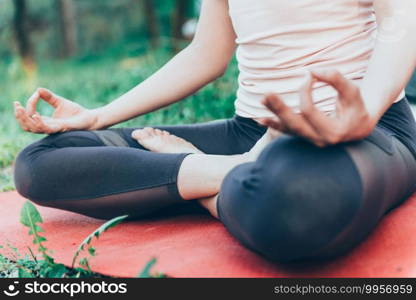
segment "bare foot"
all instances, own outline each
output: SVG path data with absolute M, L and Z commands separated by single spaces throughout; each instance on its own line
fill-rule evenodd
M 195 153 L 202 154 L 203 152 L 187 141 L 181 138 L 171 134 L 169 132 L 157 129 L 147 127 L 147 128 L 136 130 L 132 132 L 132 138 L 136 139 L 138 143 L 147 149 L 153 152 L 164 153 Z
M 213 217 L 218 219 L 219 218 L 218 215 L 217 207 L 218 195 L 215 195 L 215 196 L 203 199 L 200 199 L 198 200 L 199 204 L 209 211 L 210 213 Z

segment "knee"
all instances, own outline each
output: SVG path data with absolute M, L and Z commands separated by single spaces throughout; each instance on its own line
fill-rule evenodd
M 58 156 L 54 155 L 55 151 L 61 148 L 72 147 L 90 147 L 103 145 L 94 133 L 86 131 L 71 131 L 69 132 L 61 133 L 50 135 L 28 146 L 20 152 L 16 159 L 14 169 L 14 180 L 16 189 L 22 196 L 33 201 L 40 205 L 45 205 L 49 202 L 54 202 L 59 191 L 58 185 L 59 183 L 57 178 L 62 171 L 59 168 L 61 164 L 60 160 L 65 160 L 65 156 Z
M 234 170 L 225 179 L 218 205 L 220 218 L 230 232 L 246 246 L 272 260 L 283 263 L 312 258 L 323 248 L 329 244 L 350 222 L 358 210 L 361 196 L 361 186 L 357 184 L 348 184 L 333 174 L 317 174 L 315 169 L 294 169 L 275 165 L 259 166 L 254 164 L 248 167 L 241 167 Z
M 38 172 L 37 168 L 39 167 L 36 161 L 37 156 L 42 153 L 45 149 L 43 145 L 38 142 L 30 145 L 21 151 L 17 157 L 15 162 L 14 169 L 14 179 L 15 187 L 19 194 L 26 198 L 31 200 L 37 203 L 42 204 L 45 194 L 45 178 Z

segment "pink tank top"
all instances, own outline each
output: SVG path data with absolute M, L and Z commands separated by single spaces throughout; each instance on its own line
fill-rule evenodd
M 353 80 L 359 85 L 366 71 L 369 59 L 375 44 L 375 35 L 377 27 L 373 6 L 374 0 L 229 0 L 229 11 L 237 37 L 237 58 L 239 66 L 239 86 L 236 103 L 236 113 L 241 116 L 252 118 L 267 117 L 273 115 L 260 103 L 266 93 L 277 93 L 281 95 L 287 105 L 297 110 L 299 103 L 299 88 L 303 83 L 308 70 L 315 68 L 325 68 L 336 69 L 349 79 Z M 323 111 L 330 112 L 334 110 L 337 93 L 333 88 L 325 84 L 317 83 L 314 88 L 314 100 L 317 106 Z

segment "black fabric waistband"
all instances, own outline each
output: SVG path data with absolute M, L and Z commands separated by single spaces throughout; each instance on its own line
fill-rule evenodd
M 233 119 L 238 122 L 241 123 L 243 123 L 250 126 L 256 127 L 260 129 L 264 129 L 265 127 L 253 119 L 252 118 L 248 118 L 237 115 L 234 115 Z

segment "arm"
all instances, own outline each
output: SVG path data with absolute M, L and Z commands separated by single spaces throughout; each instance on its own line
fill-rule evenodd
M 71 101 L 56 95 L 45 89 L 38 89 L 27 102 L 26 108 L 15 102 L 15 115 L 22 128 L 27 131 L 38 133 L 52 133 L 73 130 L 94 130 L 108 127 L 166 106 L 179 101 L 203 87 L 223 74 L 235 50 L 235 34 L 228 13 L 228 2 L 224 0 L 206 0 L 203 4 L 200 19 L 195 37 L 188 47 L 183 50 L 158 71 L 150 77 L 122 96 L 105 106 L 91 110 L 86 109 Z M 40 116 L 36 111 L 36 106 L 41 98 L 55 108 L 53 117 Z
M 416 66 L 416 20 L 415 16 L 416 8 L 416 0 L 376 0 L 375 5 L 376 14 L 379 25 L 379 36 L 377 39 L 376 44 L 361 90 L 362 95 L 368 111 L 376 123 L 388 108 L 397 98 L 408 82 Z M 386 29 L 384 25 L 387 21 L 392 27 Z
M 362 139 L 370 135 L 382 116 L 397 98 L 407 83 L 416 65 L 416 20 L 413 15 L 416 10 L 416 0 L 375 0 L 375 7 L 377 19 L 379 26 L 379 33 L 366 75 L 360 88 L 336 71 L 312 71 L 300 92 L 301 114 L 296 114 L 287 107 L 278 95 L 268 95 L 263 102 L 278 117 L 263 119 L 262 123 L 280 131 L 304 137 L 319 146 L 323 146 Z M 312 87 L 315 81 L 320 81 L 330 84 L 338 91 L 338 102 L 335 116 L 326 116 L 314 106 L 312 96 Z M 383 26 L 383 22 L 389 22 L 388 26 Z
M 113 102 L 97 110 L 97 120 L 94 128 L 103 128 L 155 110 L 181 100 L 222 75 L 226 68 L 235 50 L 235 34 L 228 13 L 228 5 L 226 0 L 206 0 L 203 4 L 200 19 L 195 37 L 191 44 L 152 76 Z

